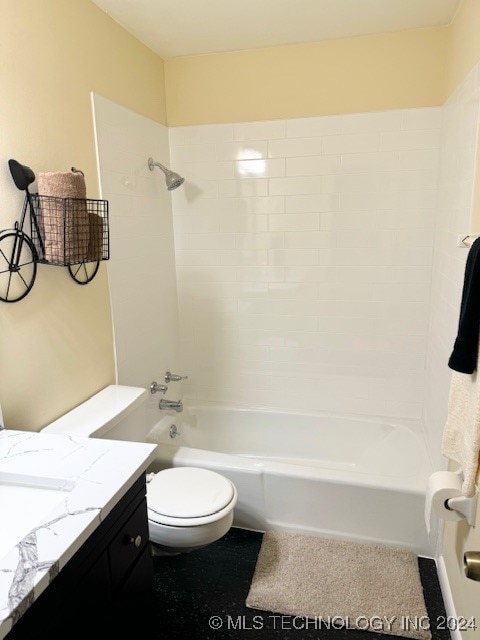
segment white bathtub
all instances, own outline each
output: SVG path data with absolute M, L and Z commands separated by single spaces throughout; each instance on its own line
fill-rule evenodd
M 168 416 L 162 419 L 149 434 L 148 440 L 159 444 L 155 470 L 171 466 L 195 466 L 216 470 L 231 479 L 238 489 L 239 498 L 236 510 L 235 525 L 258 530 L 273 529 L 338 537 L 408 547 L 419 555 L 432 556 L 423 519 L 426 480 L 432 471 L 424 440 L 420 432 L 405 425 L 335 416 L 304 415 L 202 406 L 195 406 L 174 417 Z M 173 439 L 168 435 L 173 423 L 181 434 Z

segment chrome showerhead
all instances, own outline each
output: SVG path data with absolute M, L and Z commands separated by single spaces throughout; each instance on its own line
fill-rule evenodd
M 184 183 L 185 179 L 177 173 L 169 170 L 166 174 L 166 184 L 169 191 L 176 189 Z
M 165 175 L 166 185 L 168 190 L 171 191 L 177 188 L 183 184 L 186 179 L 181 176 L 175 172 L 170 170 L 166 167 L 160 163 L 155 161 L 151 157 L 148 160 L 148 165 L 150 170 L 153 171 L 154 167 L 156 166 L 162 170 Z

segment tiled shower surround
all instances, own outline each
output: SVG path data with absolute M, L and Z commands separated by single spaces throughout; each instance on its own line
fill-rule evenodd
M 186 177 L 185 187 L 172 193 L 183 368 L 191 375 L 185 393 L 202 400 L 296 411 L 323 411 L 419 420 L 423 417 L 432 256 L 436 208 L 442 108 L 428 108 L 339 116 L 171 128 L 170 133 L 171 166 Z

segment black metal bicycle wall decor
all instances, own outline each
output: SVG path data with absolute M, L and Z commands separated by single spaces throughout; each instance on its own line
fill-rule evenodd
M 15 222 L 14 228 L 0 231 L 0 300 L 9 303 L 17 302 L 26 297 L 33 287 L 37 273 L 37 263 L 67 267 L 70 275 L 78 284 L 84 285 L 92 281 L 99 269 L 100 261 L 109 259 L 109 242 L 108 201 L 85 198 L 58 197 L 30 193 L 29 187 L 36 179 L 34 172 L 28 167 L 12 159 L 8 163 L 14 183 L 18 189 L 26 193 L 20 220 Z M 30 220 L 30 236 L 24 230 L 28 212 Z

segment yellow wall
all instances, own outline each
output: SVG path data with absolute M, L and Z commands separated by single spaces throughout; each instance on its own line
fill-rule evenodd
M 442 27 L 402 31 L 402 32 L 235 52 L 173 58 L 165 61 L 168 124 L 172 126 L 310 116 L 438 105 L 444 103 L 447 29 Z
M 463 0 L 448 30 L 447 47 L 447 82 L 446 95 L 450 95 L 480 59 L 480 0 Z
M 480 0 L 463 0 L 449 29 L 447 44 L 448 57 L 447 78 L 447 95 L 450 95 L 470 71 L 480 61 Z M 480 233 L 480 162 L 477 162 L 471 228 L 471 233 Z M 480 159 L 480 140 L 478 140 L 478 156 Z
M 394 33 L 233 52 L 172 58 L 165 61 L 168 124 L 172 126 L 298 117 L 390 109 L 441 105 L 480 59 L 480 0 L 463 0 L 450 26 L 411 30 Z
M 31 166 L 36 172 L 48 170 L 68 170 L 73 164 L 85 171 L 89 196 L 98 197 L 97 173 L 89 91 L 95 91 L 148 117 L 165 123 L 165 99 L 163 77 L 163 61 L 135 39 L 88 0 L 0 0 L 0 229 L 11 226 L 22 204 L 22 194 L 14 187 L 7 169 L 6 159 L 13 157 Z M 34 288 L 25 300 L 11 305 L 0 302 L 0 401 L 4 408 L 6 424 L 11 428 L 37 429 L 114 380 L 113 342 L 106 268 L 103 264 L 100 273 L 92 283 L 83 287 L 74 283 L 65 268 L 40 266 Z

